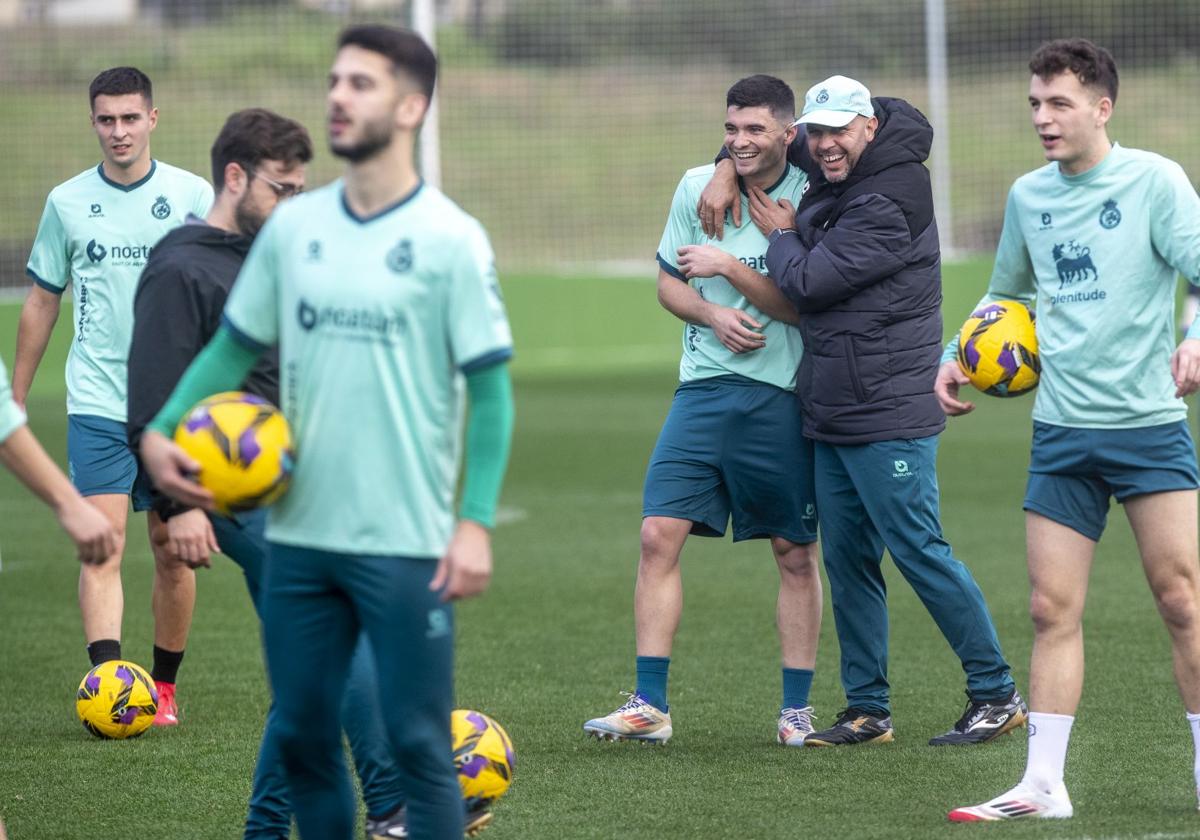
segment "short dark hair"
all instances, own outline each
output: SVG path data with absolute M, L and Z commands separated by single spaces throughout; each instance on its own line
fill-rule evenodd
M 89 87 L 89 106 L 93 108 L 96 97 L 100 95 L 115 96 L 139 93 L 143 95 L 148 107 L 152 107 L 153 100 L 151 80 L 146 74 L 136 68 L 123 66 L 104 70 L 93 79 Z
M 1109 51 L 1086 39 L 1075 38 L 1055 40 L 1044 44 L 1035 51 L 1029 63 L 1029 68 L 1033 74 L 1046 81 L 1067 71 L 1073 72 L 1083 86 L 1100 90 L 1115 104 L 1117 98 L 1119 79 L 1115 61 Z
M 395 27 L 373 24 L 365 24 L 348 27 L 339 36 L 338 47 L 355 46 L 383 55 L 391 61 L 394 72 L 404 73 L 417 83 L 422 93 L 428 98 L 432 97 L 437 73 L 437 59 L 433 51 L 421 37 L 412 31 Z
M 293 165 L 308 163 L 313 158 L 313 145 L 307 130 L 298 122 L 262 108 L 251 108 L 238 111 L 229 116 L 213 144 L 211 151 L 212 178 L 215 190 L 219 192 L 224 187 L 224 172 L 228 163 L 237 162 L 249 175 L 263 160 L 271 160 Z
M 789 85 L 780 79 L 772 76 L 759 74 L 744 78 L 735 83 L 727 92 L 727 107 L 768 107 L 773 115 L 782 121 L 792 122 L 795 115 L 795 96 Z

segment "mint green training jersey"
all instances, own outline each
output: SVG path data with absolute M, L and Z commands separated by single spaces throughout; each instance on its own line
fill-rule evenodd
M 26 415 L 13 400 L 8 373 L 2 360 L 0 360 L 0 443 L 4 442 L 9 436 L 26 422 Z
M 724 375 L 735 374 L 793 391 L 802 350 L 802 341 L 797 327 L 770 318 L 754 306 L 724 277 L 717 276 L 689 281 L 702 297 L 711 303 L 744 311 L 762 325 L 765 344 L 762 348 L 746 353 L 734 353 L 721 343 L 710 327 L 689 323 L 684 327 L 679 378 L 684 382 Z M 730 222 L 725 223 L 722 240 L 707 237 L 700 226 L 696 208 L 701 193 L 715 172 L 715 164 L 688 169 L 677 187 L 657 254 L 658 263 L 664 271 L 684 282 L 689 282 L 678 266 L 677 249 L 689 245 L 714 245 L 762 274 L 768 274 L 765 259 L 768 240 L 750 220 L 747 194 L 740 194 L 743 224 L 739 229 Z M 795 205 L 799 203 L 808 177 L 799 168 L 788 164 L 781 178 L 766 192 L 774 199 L 786 198 Z
M 151 251 L 164 234 L 183 223 L 188 214 L 206 216 L 213 201 L 213 188 L 199 176 L 154 160 L 146 177 L 131 185 L 118 184 L 104 176 L 102 163 L 55 187 L 49 194 L 25 271 L 40 286 L 58 295 L 72 284 L 74 301 L 74 336 L 66 367 L 68 413 L 93 415 L 126 422 L 126 369 L 133 324 L 133 301 L 138 279 Z
M 267 537 L 276 542 L 343 553 L 441 556 L 451 536 L 466 373 L 505 361 L 512 355 L 511 335 L 499 289 L 491 246 L 481 225 L 436 189 L 423 184 L 401 202 L 368 218 L 356 218 L 346 205 L 341 181 L 284 203 L 273 213 L 255 241 L 225 306 L 225 325 L 253 346 L 279 345 L 282 406 L 296 440 L 296 463 L 290 489 L 270 512 Z
M 988 292 L 979 305 L 1009 298 L 1036 305 L 1036 327 L 1042 370 L 1033 410 L 1034 420 L 1055 425 L 1086 428 L 1137 428 L 1176 422 L 1186 417 L 1186 405 L 1176 394 L 1169 361 L 1174 348 L 1174 311 L 1177 276 L 1182 273 L 1192 284 L 1200 285 L 1200 200 L 1180 165 L 1153 153 L 1114 145 L 1102 162 L 1081 175 L 1065 176 L 1054 162 L 1017 179 L 1009 194 L 1000 241 Z M 953 360 L 957 336 L 944 353 L 943 361 Z

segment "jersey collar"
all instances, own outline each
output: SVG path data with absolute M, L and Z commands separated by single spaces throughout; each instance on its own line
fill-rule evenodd
M 791 173 L 794 167 L 789 161 L 785 166 L 778 180 L 764 191 L 769 195 L 774 192 L 787 178 Z M 738 179 L 738 186 L 743 195 L 748 195 L 743 179 L 739 176 Z
M 97 172 L 100 178 L 107 184 L 123 192 L 130 192 L 135 190 L 149 181 L 155 175 L 157 164 L 156 160 L 152 159 L 150 168 L 147 174 L 142 178 L 131 184 L 121 184 L 112 180 L 105 174 L 102 161 L 97 167 Z
M 366 224 L 374 221 L 398 209 L 412 200 L 420 193 L 424 186 L 424 179 L 419 179 L 417 184 L 412 191 L 395 202 L 365 217 L 361 217 L 354 212 L 347 202 L 344 182 L 340 187 L 340 202 L 344 211 L 351 219 L 359 224 Z

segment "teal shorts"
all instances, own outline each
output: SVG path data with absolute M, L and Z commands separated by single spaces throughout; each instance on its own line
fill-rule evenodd
M 148 477 L 141 473 L 138 461 L 129 446 L 125 423 L 100 416 L 72 414 L 68 416 L 67 446 L 68 460 L 68 474 L 73 484 L 82 496 L 118 494 L 131 496 L 135 512 L 149 510 L 153 501 L 152 490 Z
M 732 517 L 734 541 L 777 536 L 802 545 L 817 540 L 817 515 L 813 471 L 813 445 L 802 433 L 799 401 L 795 394 L 775 386 L 732 375 L 681 383 L 650 459 L 644 488 L 643 517 L 660 516 L 692 521 L 691 534 L 722 537 Z
M 1164 492 L 1197 489 L 1200 485 L 1200 471 L 1194 446 L 1186 420 L 1157 426 L 1123 429 L 1095 429 L 1062 427 L 1039 422 L 1034 423 L 1029 477 L 1023 507 L 1072 529 L 1097 542 L 1104 529 L 1111 497 L 1121 503 L 1134 496 Z

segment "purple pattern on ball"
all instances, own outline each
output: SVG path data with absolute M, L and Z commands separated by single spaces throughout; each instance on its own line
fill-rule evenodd
M 980 318 L 990 320 L 1003 314 L 1007 311 L 1005 306 L 997 303 L 993 303 L 973 312 L 970 318 Z
M 99 675 L 91 672 L 87 677 L 85 685 L 89 693 L 93 695 L 99 692 L 101 680 Z
M 240 462 L 244 465 L 249 466 L 260 455 L 261 449 L 257 440 L 256 435 L 257 427 L 253 426 L 243 431 L 239 438 L 238 445 L 238 455 Z
M 486 731 L 488 727 L 487 721 L 484 716 L 476 712 L 469 712 L 466 716 L 467 719 L 477 731 L 482 732 Z
M 977 370 L 981 355 L 974 341 L 968 341 L 964 348 L 964 353 L 968 366 L 972 371 Z
M 997 357 L 997 362 L 1004 370 L 1010 379 L 1015 376 L 1019 368 L 1020 364 L 1014 353 L 1014 345 L 1006 341 Z
M 142 714 L 143 710 L 139 707 L 126 707 L 121 710 L 116 722 L 125 725 L 133 724 L 137 718 Z
M 115 676 L 127 686 L 132 686 L 134 683 L 134 674 L 125 666 L 117 666 L 115 670 Z
M 193 434 L 203 429 L 210 428 L 214 425 L 213 419 L 207 408 L 199 408 L 192 412 L 186 420 L 185 427 L 188 433 Z
M 458 770 L 460 775 L 473 779 L 477 778 L 488 766 L 488 760 L 482 756 L 473 756 L 470 761 L 462 765 Z

